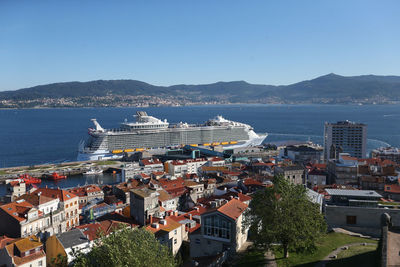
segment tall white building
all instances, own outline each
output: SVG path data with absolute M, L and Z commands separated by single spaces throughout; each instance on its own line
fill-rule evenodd
M 324 159 L 327 160 L 335 158 L 341 153 L 349 153 L 353 157 L 362 158 L 366 158 L 367 131 L 367 125 L 359 123 L 352 122 L 345 120 L 347 121 L 340 121 L 336 123 L 325 123 L 324 132 Z

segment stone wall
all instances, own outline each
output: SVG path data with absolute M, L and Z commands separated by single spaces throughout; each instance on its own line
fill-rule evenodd
M 393 209 L 375 208 L 363 207 L 343 206 L 325 205 L 325 216 L 328 226 L 332 228 L 343 228 L 347 230 L 366 234 L 375 236 L 380 238 L 381 232 L 381 216 L 383 213 L 387 213 L 392 217 L 392 226 L 400 226 L 400 209 Z M 356 219 L 355 223 L 348 224 L 348 216 L 354 216 Z

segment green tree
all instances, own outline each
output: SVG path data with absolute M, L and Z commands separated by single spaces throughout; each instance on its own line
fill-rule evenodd
M 107 236 L 103 236 L 97 240 L 96 244 L 89 253 L 85 254 L 78 252 L 76 253 L 76 258 L 73 265 L 79 267 L 100 266 L 108 267 L 139 266 L 147 267 L 160 266 L 175 266 L 176 264 L 173 256 L 168 247 L 162 244 L 155 238 L 154 234 L 144 229 L 138 229 L 122 228 Z
M 47 265 L 51 267 L 66 267 L 68 266 L 67 257 L 61 254 L 58 254 L 56 258 L 52 258 L 51 261 Z
M 285 259 L 288 257 L 288 251 L 309 251 L 315 249 L 315 242 L 318 237 L 326 231 L 326 224 L 322 214 L 319 211 L 318 205 L 310 201 L 306 193 L 304 186 L 292 184 L 282 177 L 279 176 L 274 178 L 274 186 L 259 191 L 255 193 L 250 204 L 250 208 L 246 213 L 246 218 L 245 225 L 249 226 L 255 243 L 258 247 L 268 248 L 273 244 L 279 244 L 283 250 Z

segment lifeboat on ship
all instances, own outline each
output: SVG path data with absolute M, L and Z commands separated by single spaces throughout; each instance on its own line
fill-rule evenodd
M 41 179 L 34 177 L 33 177 L 28 174 L 23 174 L 18 177 L 18 179 L 22 181 L 26 184 L 36 184 L 41 183 Z

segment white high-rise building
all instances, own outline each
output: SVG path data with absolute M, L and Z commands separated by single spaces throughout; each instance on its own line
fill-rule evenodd
M 353 157 L 362 158 L 366 158 L 367 131 L 367 125 L 359 123 L 352 122 L 345 120 L 347 121 L 340 121 L 336 123 L 325 123 L 324 132 L 324 158 L 326 161 L 333 158 L 338 158 L 339 153 L 349 153 Z

